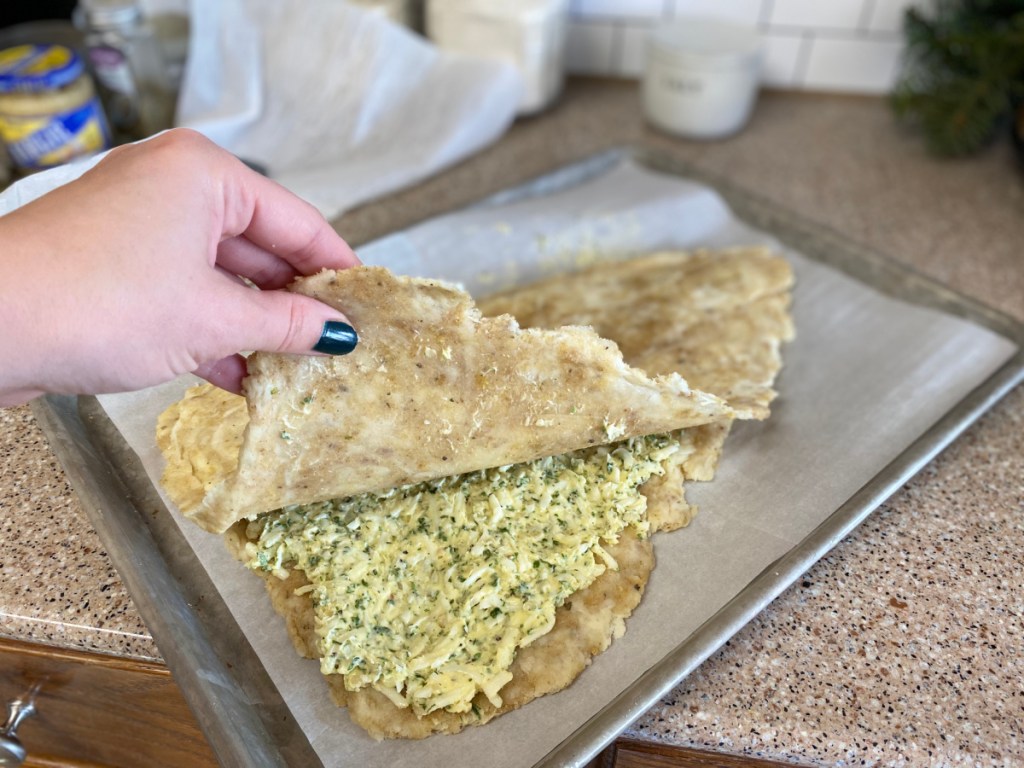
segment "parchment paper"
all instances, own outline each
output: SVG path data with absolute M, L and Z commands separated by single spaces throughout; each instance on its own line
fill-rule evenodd
M 568 690 L 536 701 L 485 726 L 422 741 L 376 743 L 331 704 L 316 661 L 300 660 L 264 594 L 262 582 L 230 558 L 219 539 L 178 518 L 184 533 L 319 755 L 327 766 L 528 766 L 535 763 L 722 607 L 768 565 L 788 551 L 956 403 L 1011 356 L 1016 346 L 994 333 L 942 313 L 899 302 L 787 249 L 798 277 L 793 302 L 798 339 L 784 348 L 785 367 L 778 383 L 780 394 L 767 423 L 738 423 L 727 443 L 715 482 L 690 485 L 689 496 L 701 509 L 689 528 L 655 537 L 657 564 L 643 600 L 621 637 Z M 742 225 L 711 189 L 644 170 L 626 161 L 598 179 L 554 195 L 513 204 L 478 208 L 437 219 L 361 249 L 362 259 L 406 273 L 461 280 L 477 295 L 597 258 L 619 257 L 665 247 L 773 243 L 771 237 Z M 142 392 L 100 397 L 105 409 L 143 461 L 155 485 L 163 467 L 154 439 L 155 417 L 193 382 L 183 380 Z

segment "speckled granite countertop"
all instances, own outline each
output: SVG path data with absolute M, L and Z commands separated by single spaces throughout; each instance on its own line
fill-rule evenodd
M 1018 389 L 998 405 L 630 730 L 642 738 L 822 764 L 951 765 L 1024 765 L 1024 391 Z M 968 161 L 938 162 L 926 156 L 919 141 L 896 128 L 882 100 L 766 93 L 748 130 L 732 140 L 706 144 L 672 140 L 643 128 L 634 85 L 578 80 L 555 111 L 517 124 L 497 146 L 424 184 L 353 212 L 337 223 L 352 242 L 362 242 L 613 145 L 646 142 L 845 234 L 1020 319 L 1024 317 L 1024 175 L 1004 144 Z M 160 656 L 27 407 L 0 411 L 0 635 L 143 658 Z

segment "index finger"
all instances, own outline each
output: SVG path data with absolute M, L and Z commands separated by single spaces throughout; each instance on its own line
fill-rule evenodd
M 250 242 L 287 262 L 300 274 L 309 275 L 324 269 L 344 269 L 361 263 L 351 248 L 331 226 L 316 208 L 273 181 L 245 166 L 241 161 L 236 160 L 230 164 L 222 185 L 224 220 L 224 239 L 242 235 Z

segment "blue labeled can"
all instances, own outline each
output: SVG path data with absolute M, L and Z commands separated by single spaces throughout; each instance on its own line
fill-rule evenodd
M 110 134 L 102 108 L 81 58 L 68 47 L 57 45 L 22 45 L 0 51 L 0 136 L 15 167 L 26 172 L 56 166 L 75 158 L 104 150 L 110 146 Z

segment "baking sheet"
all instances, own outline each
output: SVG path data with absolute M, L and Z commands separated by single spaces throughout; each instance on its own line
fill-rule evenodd
M 525 766 L 535 764 L 596 715 L 746 589 L 766 568 L 794 549 L 933 424 L 1016 353 L 1016 344 L 989 330 L 944 313 L 892 299 L 835 270 L 783 247 L 797 274 L 794 307 L 798 338 L 784 349 L 785 364 L 772 419 L 762 424 L 738 424 L 729 439 L 715 482 L 690 486 L 689 496 L 702 510 L 688 529 L 656 537 L 657 565 L 644 599 L 621 638 L 566 691 L 536 701 L 481 728 L 419 742 L 373 742 L 330 703 L 315 662 L 297 659 L 281 623 L 264 597 L 262 583 L 227 556 L 219 539 L 185 523 L 180 527 L 324 765 L 419 766 L 462 764 Z M 779 246 L 771 237 L 739 222 L 718 195 L 707 187 L 643 169 L 626 157 L 595 178 L 544 197 L 494 203 L 436 219 L 360 249 L 363 261 L 386 265 L 400 272 L 459 280 L 477 295 L 604 258 L 615 258 L 666 247 L 763 243 Z M 140 458 L 154 483 L 163 467 L 152 437 L 156 416 L 191 383 L 183 380 L 139 393 L 100 397 L 103 407 Z

